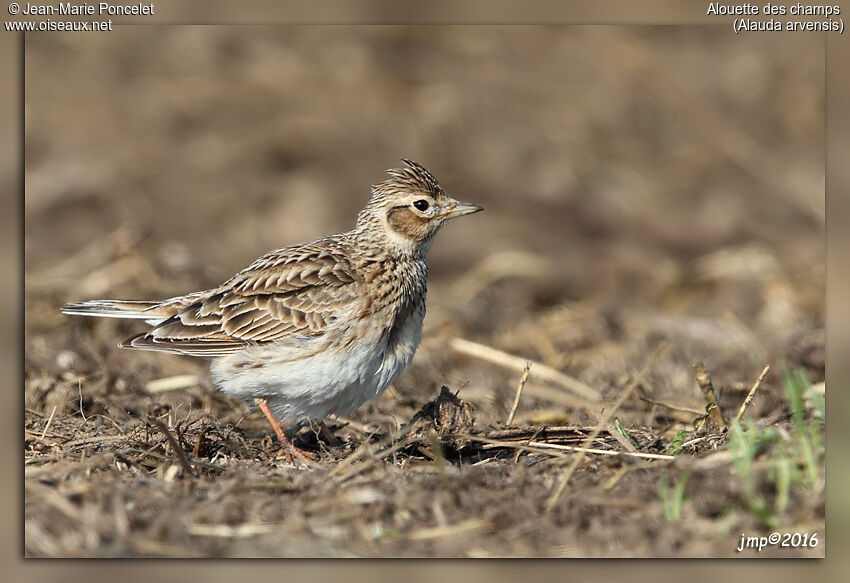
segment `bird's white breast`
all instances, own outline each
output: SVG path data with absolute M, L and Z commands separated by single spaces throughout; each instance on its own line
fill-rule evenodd
M 248 400 L 257 397 L 265 398 L 276 417 L 289 421 L 320 420 L 330 414 L 346 414 L 383 393 L 410 363 L 420 342 L 424 317 L 424 298 L 417 304 L 404 319 L 397 319 L 390 330 L 367 326 L 361 333 L 359 340 L 342 349 L 330 345 L 317 350 L 307 344 L 297 348 L 273 344 L 250 347 L 239 353 L 218 359 L 212 363 L 212 379 L 223 391 Z

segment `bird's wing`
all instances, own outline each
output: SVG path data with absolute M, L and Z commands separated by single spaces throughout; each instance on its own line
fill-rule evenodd
M 314 243 L 275 251 L 261 257 L 250 266 L 220 286 L 144 333 L 127 340 L 121 345 L 128 348 L 165 351 L 196 356 L 214 357 L 233 353 L 250 344 L 268 343 L 287 339 L 302 340 L 323 335 L 339 318 L 352 318 L 364 305 L 361 282 L 348 258 L 337 249 L 332 240 L 321 240 Z
M 200 299 L 207 296 L 209 292 L 203 291 L 176 297 L 162 301 L 114 300 L 92 300 L 76 303 L 69 303 L 61 308 L 62 313 L 70 315 L 119 318 L 124 319 L 141 319 L 153 326 L 161 323 L 187 306 L 195 303 Z

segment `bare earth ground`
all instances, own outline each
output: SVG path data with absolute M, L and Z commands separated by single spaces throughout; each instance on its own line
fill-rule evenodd
M 25 545 L 28 556 L 405 556 L 824 556 L 823 404 L 824 355 L 823 42 L 818 36 L 731 36 L 725 27 L 377 27 L 127 27 L 108 35 L 29 35 L 26 46 L 26 198 Z M 332 445 L 307 426 L 294 439 L 317 459 L 311 467 L 286 463 L 259 411 L 213 390 L 204 363 L 187 358 L 122 351 L 115 344 L 142 328 L 130 322 L 69 319 L 57 311 L 66 302 L 99 297 L 162 298 L 216 285 L 264 251 L 349 228 L 371 185 L 402 156 L 418 159 L 435 173 L 449 193 L 487 208 L 443 229 L 430 252 L 429 303 L 423 342 L 411 367 L 387 394 L 330 426 L 341 443 Z M 735 551 L 742 537 L 773 533 L 818 534 L 816 547 Z M 714 407 L 696 379 L 694 363 L 704 362 L 718 403 Z M 733 420 L 766 364 L 771 366 L 737 427 Z M 527 361 L 531 363 L 512 425 L 505 426 Z

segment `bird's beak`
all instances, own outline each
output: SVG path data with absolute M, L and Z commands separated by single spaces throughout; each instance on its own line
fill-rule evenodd
M 446 211 L 436 216 L 437 219 L 448 219 L 475 213 L 484 210 L 482 206 L 476 204 L 463 202 L 455 200 L 452 200 L 447 207 Z

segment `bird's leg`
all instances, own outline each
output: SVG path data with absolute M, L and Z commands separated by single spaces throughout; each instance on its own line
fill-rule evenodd
M 287 461 L 292 462 L 296 458 L 309 464 L 310 462 L 302 452 L 298 450 L 286 436 L 268 406 L 266 399 L 260 398 L 255 398 L 254 400 L 269 422 L 275 432 L 282 447 Z
M 319 429 L 321 434 L 325 438 L 329 445 L 336 447 L 342 445 L 342 443 L 329 429 L 323 420 L 319 422 Z

